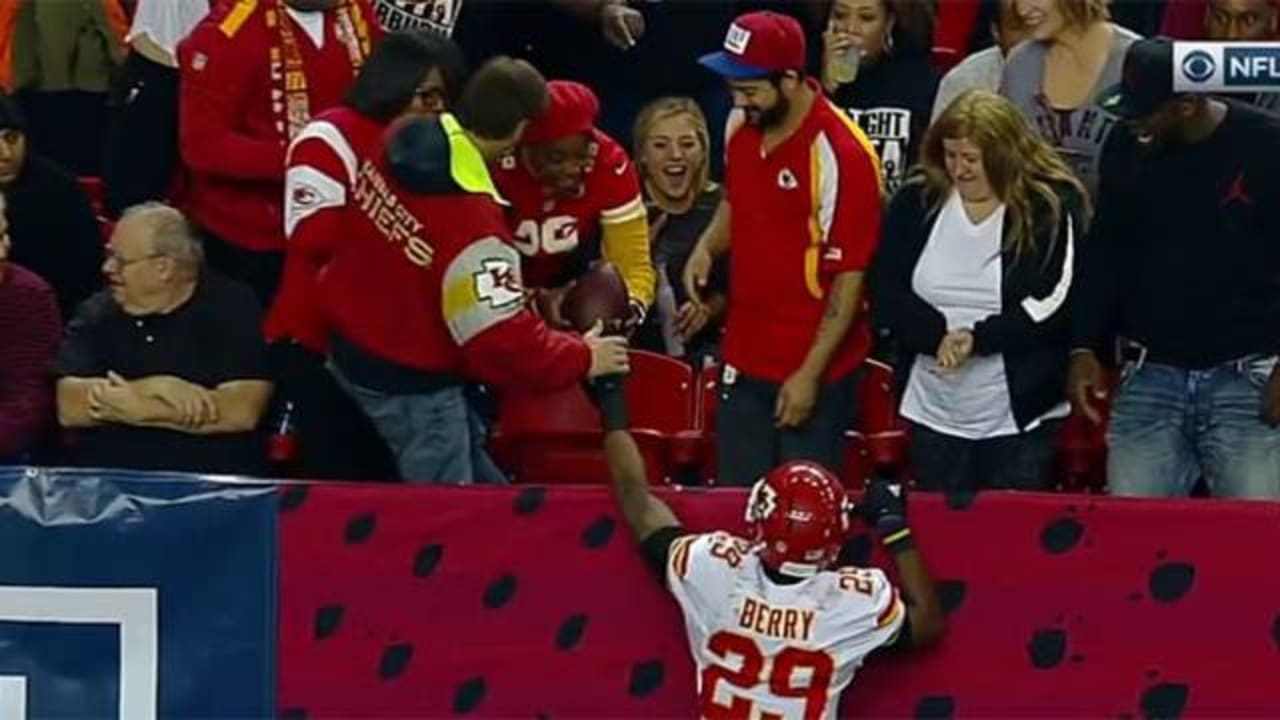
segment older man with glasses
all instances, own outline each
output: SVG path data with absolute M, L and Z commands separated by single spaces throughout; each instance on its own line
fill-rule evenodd
M 266 453 L 257 428 L 272 393 L 264 340 L 261 335 L 261 311 L 251 289 L 203 269 L 203 248 L 183 214 L 166 204 L 148 203 L 127 210 L 112 235 L 103 269 L 110 287 L 89 299 L 78 309 L 56 360 L 58 418 L 62 426 L 79 432 L 68 459 L 73 465 L 256 475 L 266 471 Z

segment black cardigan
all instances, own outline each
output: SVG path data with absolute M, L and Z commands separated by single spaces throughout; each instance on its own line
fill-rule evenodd
M 980 321 L 973 326 L 974 355 L 1003 354 L 1015 422 L 1021 430 L 1063 400 L 1070 341 L 1069 317 L 1073 296 L 1072 258 L 1085 231 L 1081 197 L 1068 185 L 1056 186 L 1063 209 L 1055 242 L 1050 242 L 1047 206 L 1037 207 L 1035 249 L 1016 260 L 1011 251 L 1003 251 L 1002 312 Z M 905 387 L 916 354 L 934 355 L 947 330 L 945 316 L 915 293 L 912 287 L 912 277 L 938 216 L 930 214 L 922 183 L 914 182 L 904 185 L 889 203 L 874 269 L 872 289 L 878 322 L 891 331 L 901 353 L 897 369 L 899 388 Z

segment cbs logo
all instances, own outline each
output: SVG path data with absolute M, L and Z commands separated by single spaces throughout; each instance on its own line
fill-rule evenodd
M 1181 71 L 1186 79 L 1195 83 L 1202 83 L 1211 79 L 1216 70 L 1216 62 L 1213 56 L 1205 50 L 1193 50 L 1185 55 L 1182 60 L 1180 66 Z

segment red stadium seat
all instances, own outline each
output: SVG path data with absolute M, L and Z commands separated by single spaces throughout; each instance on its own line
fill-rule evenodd
M 719 379 L 723 369 L 719 363 L 709 362 L 697 373 L 696 386 L 693 391 L 694 413 L 694 427 L 680 436 L 675 460 L 682 466 L 692 468 L 703 483 L 714 484 L 717 473 L 716 442 L 716 414 L 719 398 Z
M 1082 415 L 1074 412 L 1064 421 L 1057 438 L 1056 458 L 1057 484 L 1065 492 L 1106 493 L 1106 458 L 1107 454 L 1106 433 L 1110 410 L 1109 396 L 1099 404 L 1103 422 L 1097 425 Z M 1111 378 L 1108 387 L 1115 388 L 1115 379 Z
M 496 461 L 506 469 L 515 469 L 516 482 L 533 484 L 598 483 L 608 480 L 608 471 L 601 445 L 601 435 L 597 412 L 581 387 L 575 386 L 548 394 L 507 393 L 499 399 L 499 418 L 489 446 Z M 635 351 L 631 352 L 632 373 L 627 385 L 628 402 L 634 435 L 645 459 L 651 484 L 672 482 L 675 469 L 672 461 L 678 436 L 693 429 L 692 372 L 683 362 L 651 353 Z
M 101 216 L 104 205 L 104 190 L 102 180 L 98 177 L 82 176 L 78 178 L 79 185 L 88 197 L 96 214 Z
M 908 467 L 908 441 L 907 425 L 898 412 L 899 403 L 896 391 L 893 370 L 890 366 L 869 359 L 863 366 L 857 393 L 857 401 L 859 405 L 858 428 L 865 441 L 868 460 L 872 468 L 886 468 L 900 473 Z
M 875 469 L 865 436 L 858 432 L 850 430 L 845 433 L 846 441 L 845 465 L 841 479 L 846 489 L 853 491 L 859 491 L 863 490 Z

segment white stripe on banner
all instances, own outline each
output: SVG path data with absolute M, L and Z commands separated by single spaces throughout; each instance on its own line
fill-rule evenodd
M 0 720 L 27 720 L 27 702 L 26 677 L 20 676 L 0 676 Z
M 158 591 L 153 588 L 81 588 L 9 586 L 0 588 L 0 621 L 46 623 L 114 624 L 120 627 L 119 717 L 123 720 L 155 720 L 157 713 L 158 689 Z M 0 705 L 0 718 L 19 717 L 25 719 L 25 714 L 14 716 L 7 713 L 9 705 Z M 0 685 L 0 698 L 7 704 L 6 687 Z M 23 703 L 25 707 L 25 678 L 18 678 L 24 682 Z

